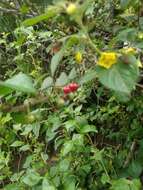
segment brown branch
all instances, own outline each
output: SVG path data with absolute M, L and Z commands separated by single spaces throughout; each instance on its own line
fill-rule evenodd
M 27 102 L 21 105 L 19 105 L 14 107 L 7 105 L 9 106 L 5 106 L 1 105 L 1 111 L 4 112 L 20 112 L 27 111 L 29 107 L 37 105 L 42 103 L 46 103 L 48 101 L 48 97 L 42 96 L 43 97 L 36 98 L 32 98 L 28 100 L 27 101 Z
M 143 89 L 143 85 L 141 84 L 137 84 L 135 85 Z

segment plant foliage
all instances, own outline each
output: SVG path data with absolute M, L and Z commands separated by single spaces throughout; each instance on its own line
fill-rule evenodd
M 96 190 L 141 190 L 143 181 L 143 112 L 143 76 L 142 72 L 143 50 L 143 0 L 83 0 L 75 0 L 71 1 L 65 0 L 23 0 L 19 1 L 1 0 L 0 5 L 0 189 L 7 190 Z

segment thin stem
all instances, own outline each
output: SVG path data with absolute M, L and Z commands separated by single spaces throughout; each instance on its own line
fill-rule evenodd
M 109 178 L 110 180 L 110 176 L 109 176 L 105 166 L 102 160 L 100 160 L 102 166 L 106 174 Z
M 81 21 L 80 27 L 86 36 L 88 41 L 87 41 L 91 48 L 99 54 L 101 54 L 101 52 L 93 42 L 89 35 L 88 30 L 83 24 Z
M 123 168 L 127 167 L 132 158 L 134 152 L 137 144 L 136 138 L 132 143 L 130 149 L 130 150 L 124 163 Z
M 101 54 L 101 52 L 93 42 L 88 34 L 87 38 L 88 36 L 88 42 L 92 49 L 94 50 L 99 54 Z

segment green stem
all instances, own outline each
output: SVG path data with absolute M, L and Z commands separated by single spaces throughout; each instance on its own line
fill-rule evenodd
M 101 54 L 101 52 L 93 42 L 89 35 L 87 28 L 82 24 L 84 23 L 80 23 L 80 27 L 86 36 L 88 41 L 89 42 L 87 42 L 90 47 L 99 54 Z
M 110 180 L 110 176 L 109 176 L 105 166 L 102 160 L 100 160 L 102 166 L 106 174 L 109 178 Z
M 88 43 L 93 50 L 94 50 L 99 54 L 101 54 L 101 52 L 93 42 L 90 37 L 91 36 L 87 35 L 88 41 Z

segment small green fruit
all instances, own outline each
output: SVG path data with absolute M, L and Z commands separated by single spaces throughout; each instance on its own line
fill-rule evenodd
M 36 119 L 34 115 L 33 114 L 29 114 L 26 119 L 27 119 L 28 124 L 29 123 L 33 123 Z
M 65 102 L 63 98 L 59 98 L 57 101 L 58 108 L 59 107 L 60 107 L 64 106 Z
M 74 3 L 70 3 L 67 8 L 66 10 L 67 14 L 72 15 L 76 12 L 77 8 L 77 7 Z

